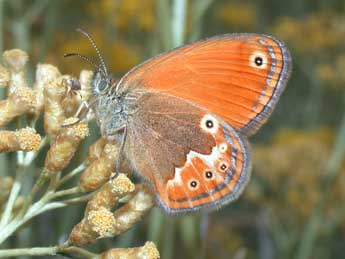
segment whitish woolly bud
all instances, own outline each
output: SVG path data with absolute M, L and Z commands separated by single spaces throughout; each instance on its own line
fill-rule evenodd
M 49 64 L 38 64 L 37 66 L 36 73 L 36 77 L 35 82 L 33 88 L 36 94 L 36 113 L 39 113 L 43 111 L 44 103 L 44 87 L 51 82 L 61 76 L 61 74 L 57 67 L 54 66 Z
M 66 86 L 65 82 L 71 78 L 70 76 L 60 76 L 46 85 L 44 89 L 44 107 L 45 111 L 44 116 L 44 127 L 46 134 L 55 136 L 58 135 L 61 129 L 61 126 L 66 117 L 65 115 L 64 108 L 62 102 L 66 96 Z
M 0 65 L 0 87 L 7 87 L 10 80 L 10 74 L 8 70 L 4 67 Z
M 74 227 L 70 235 L 70 240 L 74 245 L 81 246 L 95 242 L 96 239 L 108 236 L 112 236 L 114 232 L 116 232 L 115 228 L 116 222 L 111 210 L 116 206 L 120 198 L 134 191 L 135 187 L 133 183 L 123 174 L 120 174 L 101 187 L 99 191 L 94 195 L 87 205 L 84 218 L 81 222 Z
M 10 72 L 9 93 L 10 94 L 11 94 L 18 88 L 24 87 L 28 87 L 26 75 L 25 67 L 28 61 L 29 57 L 27 53 L 21 50 L 17 49 L 12 49 L 14 50 L 9 50 L 4 52 L 3 55 L 3 61 L 4 65 L 8 68 Z
M 115 225 L 115 219 L 112 212 L 103 207 L 101 207 L 96 210 L 94 210 L 90 211 L 87 217 L 87 221 L 88 221 L 91 227 L 92 231 L 94 231 L 99 236 L 96 238 L 101 238 L 109 236 L 110 237 Z
M 47 154 L 45 162 L 45 167 L 50 171 L 59 171 L 63 169 L 67 166 L 74 155 L 77 149 L 79 144 L 89 133 L 89 131 L 86 123 L 81 122 L 70 126 L 66 127 L 62 129 L 61 133 L 55 138 L 55 140 Z M 75 122 L 76 118 L 70 118 L 63 121 L 66 126 Z
M 117 144 L 107 143 L 104 148 L 100 158 L 93 160 L 89 167 L 84 171 L 80 178 L 80 187 L 82 191 L 87 192 L 92 191 L 97 189 L 101 186 L 106 182 L 107 182 L 110 176 L 115 170 L 116 163 L 116 159 L 118 152 L 119 148 Z
M 88 203 L 85 211 L 86 215 L 89 211 L 95 210 L 100 207 L 104 207 L 110 210 L 115 206 L 120 198 L 134 191 L 135 190 L 135 186 L 126 175 L 120 174 L 113 179 L 111 179 L 105 184 L 102 187 L 92 198 Z
M 40 135 L 36 133 L 35 129 L 31 128 L 25 128 L 15 131 L 0 131 L 0 152 L 11 152 L 20 150 L 27 151 L 31 151 L 36 150 L 38 149 L 40 145 L 41 139 Z
M 81 85 L 81 88 L 80 92 L 83 101 L 88 101 L 90 98 L 92 94 L 92 86 L 93 72 L 88 70 L 82 70 L 80 74 L 79 80 Z
M 23 87 L 21 88 L 17 88 L 11 93 L 7 99 L 0 101 L 0 127 L 4 127 L 8 123 L 14 118 L 23 114 L 32 112 L 34 110 L 36 103 L 36 98 L 34 93 L 32 89 L 27 87 Z
M 72 116 L 75 114 L 82 102 L 82 98 L 80 93 L 81 89 L 81 85 L 78 79 L 73 77 L 69 79 L 64 81 L 66 92 L 65 96 L 62 102 L 62 106 L 67 117 L 68 116 Z
M 146 242 L 146 243 L 143 247 L 129 248 L 117 248 L 109 250 L 103 253 L 99 256 L 99 259 L 159 259 L 160 255 L 158 250 L 156 246 L 153 242 Z
M 86 156 L 86 161 L 89 163 L 91 163 L 97 159 L 100 158 L 103 152 L 104 146 L 105 146 L 107 142 L 106 138 L 101 137 L 100 139 L 99 139 L 93 144 L 89 147 L 89 151 L 87 157 Z
M 154 196 L 151 191 L 148 187 L 144 185 L 139 185 L 141 186 L 137 186 L 137 191 L 133 197 L 124 205 L 119 209 L 114 212 L 114 216 L 116 220 L 115 228 L 113 234 L 118 235 L 128 230 L 142 218 L 142 216 L 154 206 Z

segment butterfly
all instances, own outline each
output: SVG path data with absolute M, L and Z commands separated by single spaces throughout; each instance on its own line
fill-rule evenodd
M 77 55 L 93 64 L 97 69 L 93 81 L 94 101 L 92 105 L 102 135 L 120 144 L 120 151 L 117 161 L 117 170 L 122 171 L 122 164 L 129 164 L 133 171 L 151 185 L 156 195 L 158 204 L 167 215 L 195 212 L 204 209 L 211 210 L 222 206 L 238 198 L 248 183 L 251 172 L 251 161 L 248 137 L 252 135 L 267 121 L 288 81 L 292 65 L 291 57 L 288 49 L 283 42 L 271 36 L 247 33 L 222 35 L 213 37 L 180 47 L 154 57 L 132 69 L 117 81 L 113 80 L 93 39 L 84 30 L 78 30 L 87 37 L 97 51 L 100 61 L 99 66 L 80 54 L 71 53 L 66 56 Z

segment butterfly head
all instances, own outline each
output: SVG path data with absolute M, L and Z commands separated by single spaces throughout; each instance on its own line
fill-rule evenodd
M 99 63 L 97 63 L 92 60 L 88 57 L 80 54 L 78 53 L 68 53 L 63 56 L 67 57 L 76 56 L 82 59 L 92 65 L 95 69 L 95 74 L 92 82 L 92 86 L 94 91 L 95 96 L 103 95 L 108 93 L 110 88 L 115 85 L 115 81 L 109 73 L 106 65 L 102 55 L 101 54 L 95 42 L 91 36 L 85 31 L 84 30 L 79 28 L 77 31 L 83 34 L 89 41 L 95 50 L 97 54 L 99 61 Z
M 110 89 L 114 86 L 115 82 L 115 80 L 110 76 L 102 71 L 99 70 L 95 72 L 92 82 L 91 86 L 92 86 L 95 97 L 96 96 L 104 95 L 108 93 Z

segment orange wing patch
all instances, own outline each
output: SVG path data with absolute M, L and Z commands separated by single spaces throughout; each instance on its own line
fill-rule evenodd
M 216 208 L 235 199 L 241 194 L 249 179 L 249 160 L 247 147 L 246 143 L 242 140 L 232 128 L 224 122 L 219 122 L 216 118 L 211 115 L 205 115 L 206 120 L 202 119 L 206 125 L 213 126 L 209 128 L 205 127 L 215 139 L 216 143 L 212 150 L 212 153 L 208 155 L 202 154 L 192 151 L 188 153 L 186 164 L 180 168 L 176 168 L 174 178 L 167 181 L 166 188 L 158 188 L 160 203 L 168 213 L 174 214 L 194 210 L 198 210 L 205 207 Z
M 155 57 L 129 72 L 119 83 L 117 87 L 120 91 L 135 85 L 141 85 L 150 89 L 168 93 L 175 96 L 180 97 L 202 107 L 227 121 L 235 130 L 239 130 L 247 135 L 251 135 L 265 122 L 272 111 L 288 79 L 291 68 L 291 60 L 289 52 L 283 43 L 272 37 L 253 34 L 235 34 L 212 38 L 179 48 L 170 52 Z

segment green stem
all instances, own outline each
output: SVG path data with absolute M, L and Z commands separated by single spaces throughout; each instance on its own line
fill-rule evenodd
M 202 20 L 206 11 L 209 7 L 212 4 L 213 0 L 194 0 L 193 3 L 191 21 L 191 27 L 192 29 L 190 33 L 189 41 L 193 42 L 199 39 L 201 35 L 202 29 Z
M 345 155 L 345 111 L 344 111 L 340 127 L 337 134 L 334 145 L 333 151 L 329 160 L 327 168 L 327 177 L 322 192 L 324 194 L 321 199 L 318 203 L 308 221 L 303 233 L 299 248 L 297 252 L 296 259 L 306 259 L 311 257 L 313 246 L 317 237 L 317 233 L 318 227 L 322 225 L 323 217 L 323 211 L 331 192 L 331 189 L 340 171 L 340 167 Z
M 173 5 L 172 12 L 172 22 L 171 26 L 172 30 L 172 41 L 173 47 L 181 46 L 184 42 L 185 30 L 186 14 L 187 6 L 187 1 L 185 0 L 174 0 Z
M 157 13 L 158 25 L 159 23 L 158 29 L 160 36 L 159 38 L 162 40 L 164 50 L 167 50 L 171 48 L 171 36 L 170 15 L 170 10 L 169 1 L 167 0 L 160 0 L 162 1 L 157 1 Z
M 92 253 L 84 249 L 78 247 L 72 246 L 64 247 L 66 246 L 52 246 L 50 247 L 40 247 L 30 248 L 10 249 L 6 249 L 0 250 L 0 258 L 4 258 L 24 256 L 54 256 L 58 254 L 70 257 L 71 258 L 79 258 L 90 259 L 97 258 L 97 254 Z
M 12 187 L 9 198 L 8 199 L 0 224 L 0 229 L 7 225 L 10 220 L 12 215 L 12 211 L 16 200 L 19 194 L 21 187 L 21 185 L 19 181 L 15 181 Z
M 26 256 L 44 256 L 48 255 L 53 256 L 57 254 L 58 248 L 59 247 L 54 246 L 53 247 L 31 248 L 12 249 L 8 249 L 0 250 L 0 258 L 6 257 L 5 258 L 11 257 Z
M 68 256 L 72 258 L 93 259 L 98 257 L 98 255 L 90 252 L 84 249 L 78 247 L 72 246 L 68 247 L 64 247 L 57 250 L 59 254 Z
M 86 164 L 83 163 L 81 164 L 72 171 L 64 176 L 64 177 L 61 178 L 59 182 L 57 187 L 59 187 L 80 173 L 87 167 Z
M 61 201 L 62 202 L 69 205 L 69 204 L 73 204 L 78 203 L 89 201 L 94 194 L 95 193 L 88 193 L 88 194 L 74 198 L 69 199 Z
M 4 33 L 3 32 L 4 28 L 3 23 L 4 25 L 4 4 L 5 0 L 0 0 L 0 53 L 4 52 L 3 51 L 3 43 L 4 45 L 3 37 Z M 0 62 L 2 59 L 2 54 L 0 57 Z
M 80 193 L 81 190 L 80 190 L 79 186 L 77 186 L 72 188 L 59 191 L 48 195 L 50 201 L 51 200 L 56 199 L 64 196 L 76 194 Z

